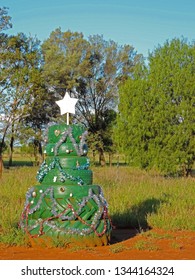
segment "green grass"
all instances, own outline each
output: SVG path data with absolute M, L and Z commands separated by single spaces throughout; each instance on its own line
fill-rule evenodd
M 183 249 L 184 245 L 182 243 L 174 242 L 172 244 L 171 242 L 171 247 L 174 249 L 180 250 Z
M 145 229 L 150 228 L 157 228 L 173 230 L 191 230 L 195 231 L 195 225 L 194 221 L 195 213 L 195 182 L 193 178 L 188 178 L 166 179 L 156 174 L 149 173 L 128 167 L 118 167 L 93 167 L 94 179 L 94 184 L 100 185 L 108 202 L 110 215 L 114 225 L 121 227 L 135 228 L 141 232 Z M 11 245 L 29 245 L 24 235 L 18 228 L 18 224 L 24 205 L 26 190 L 37 183 L 35 178 L 38 167 L 18 167 L 9 170 L 4 169 L 3 175 L 0 181 L 0 242 Z
M 171 178 L 167 179 L 157 174 L 153 174 L 127 167 L 116 167 L 108 168 L 94 168 L 94 182 L 100 184 L 103 188 L 106 199 L 107 198 L 109 205 L 109 211 L 112 217 L 113 223 L 119 226 L 124 227 L 137 228 L 140 232 L 147 228 L 158 228 L 174 230 L 195 230 L 195 225 L 194 221 L 195 213 L 195 183 L 194 178 L 179 178 L 175 179 Z
M 151 241 L 148 241 L 141 240 L 137 241 L 134 245 L 134 248 L 138 250 L 144 250 L 151 251 L 155 251 L 159 250 L 159 247 Z
M 116 244 L 110 247 L 110 252 L 114 253 L 118 253 L 123 252 L 127 250 L 130 250 L 130 248 L 128 248 L 123 245 L 119 244 Z
M 0 242 L 7 243 L 12 245 L 17 244 L 22 244 L 22 243 L 26 244 L 25 236 L 18 228 L 18 224 L 23 209 L 25 198 L 25 194 L 29 187 L 33 186 L 36 182 L 35 178 L 37 170 L 37 168 L 33 167 L 22 167 L 9 170 L 4 169 L 3 174 L 1 179 L 0 177 Z
M 158 233 L 151 231 L 147 231 L 145 232 L 144 232 L 141 234 L 142 236 L 147 238 L 150 239 L 155 240 L 159 240 L 166 239 L 166 240 L 170 239 L 174 239 L 176 238 L 172 235 L 168 233 Z

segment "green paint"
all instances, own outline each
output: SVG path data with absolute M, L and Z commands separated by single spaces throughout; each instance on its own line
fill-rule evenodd
M 37 178 L 40 184 L 35 186 L 28 190 L 24 209 L 20 225 L 31 237 L 42 238 L 48 236 L 55 240 L 61 239 L 74 240 L 81 242 L 85 241 L 93 246 L 100 245 L 105 245 L 110 241 L 111 228 L 111 224 L 107 214 L 107 204 L 100 186 L 92 184 L 92 172 L 89 168 L 89 161 L 86 155 L 85 131 L 83 127 L 78 125 L 73 125 L 69 126 L 62 124 L 49 127 L 47 138 L 49 142 L 46 146 L 46 158 L 44 162 L 41 166 L 37 174 Z M 61 147 L 69 147 L 64 152 Z M 51 146 L 53 150 L 51 153 Z

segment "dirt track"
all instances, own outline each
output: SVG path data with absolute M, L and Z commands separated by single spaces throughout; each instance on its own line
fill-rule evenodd
M 125 229 L 117 229 L 113 231 L 112 244 L 108 246 L 89 248 L 91 247 L 83 247 L 73 246 L 65 248 L 52 248 L 32 247 L 28 248 L 24 247 L 7 247 L 1 244 L 0 247 L 0 259 L 3 260 L 89 260 L 121 260 L 119 259 L 128 260 L 126 259 L 140 260 L 195 260 L 195 232 L 182 231 L 180 232 L 174 232 L 158 230 L 151 230 L 143 234 L 139 234 L 135 231 Z

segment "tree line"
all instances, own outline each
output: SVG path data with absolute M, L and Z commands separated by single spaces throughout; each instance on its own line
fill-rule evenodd
M 1 126 L 0 131 L 0 157 L 7 142 L 9 146 L 10 154 L 9 162 L 11 166 L 14 143 L 17 139 L 24 144 L 31 138 L 35 150 L 42 154 L 42 131 L 47 124 L 52 121 L 62 121 L 65 116 L 60 116 L 60 111 L 55 101 L 61 99 L 67 89 L 71 96 L 79 99 L 76 108 L 76 114 L 73 121 L 82 123 L 88 128 L 89 132 L 88 142 L 94 154 L 98 151 L 100 164 L 105 165 L 104 151 L 108 151 L 110 156 L 115 150 L 126 154 L 129 164 L 148 169 L 155 168 L 165 173 L 177 173 L 188 174 L 192 168 L 195 158 L 195 141 L 194 137 L 195 125 L 195 117 L 194 66 L 195 52 L 194 43 L 190 44 L 183 39 L 174 39 L 157 48 L 150 54 L 146 63 L 142 54 L 138 54 L 132 45 L 122 46 L 111 40 L 107 41 L 101 35 L 92 35 L 86 39 L 81 32 L 63 31 L 59 28 L 51 32 L 50 37 L 41 43 L 36 37 L 28 36 L 22 33 L 15 35 L 7 35 L 6 30 L 12 27 L 11 19 L 6 8 L 0 8 L 0 105 Z

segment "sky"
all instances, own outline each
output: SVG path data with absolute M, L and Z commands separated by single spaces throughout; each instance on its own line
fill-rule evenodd
M 168 40 L 175 38 L 186 38 L 190 42 L 194 41 L 195 37 L 195 0 L 113 0 L 0 0 L 0 7 L 9 7 L 9 14 L 12 18 L 13 28 L 7 32 L 10 34 L 16 34 L 21 31 L 27 35 L 38 36 L 36 37 L 42 41 L 46 40 L 52 31 L 59 27 L 64 32 L 68 30 L 82 32 L 86 40 L 89 35 L 94 35 L 98 34 L 103 36 L 105 40 L 113 40 L 120 45 L 128 44 L 134 47 L 137 52 L 143 54 L 146 58 L 149 52 L 152 52 L 156 47 L 161 46 Z

